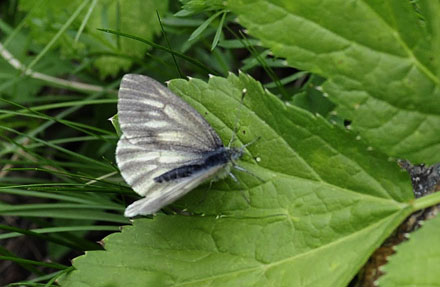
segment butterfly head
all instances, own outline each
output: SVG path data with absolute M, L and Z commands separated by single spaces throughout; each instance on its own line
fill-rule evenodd
M 227 156 L 229 160 L 233 161 L 238 159 L 243 155 L 244 151 L 242 148 L 236 148 L 232 147 L 227 149 Z
M 253 144 L 261 138 L 259 137 L 256 138 L 250 142 L 244 145 L 239 148 L 233 148 L 235 147 L 229 148 L 228 149 L 229 154 L 229 159 L 234 160 L 235 160 L 241 157 L 245 152 L 246 147 L 247 147 Z

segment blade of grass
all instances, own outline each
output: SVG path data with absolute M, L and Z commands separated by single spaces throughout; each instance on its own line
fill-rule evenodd
M 194 40 L 208 27 L 211 22 L 221 14 L 225 12 L 223 10 L 216 13 L 211 16 L 200 25 L 190 36 L 188 40 L 190 42 Z
M 32 161 L 36 164 L 41 165 L 45 168 L 51 170 L 59 170 L 63 171 L 64 169 L 62 167 L 55 165 L 57 164 L 44 157 L 38 153 L 31 150 L 26 147 L 26 143 L 22 144 L 20 144 L 13 139 L 11 138 L 6 138 L 7 141 L 19 147 L 21 149 L 19 149 L 12 155 L 11 159 L 16 159 L 20 156 Z M 3 167 L 0 175 L 3 177 L 13 168 L 13 164 L 8 166 Z
M 63 172 L 51 170 L 40 168 L 11 168 L 11 170 L 18 171 L 38 171 L 47 172 L 53 174 L 60 174 L 68 176 L 79 180 L 82 182 L 85 180 L 90 181 L 90 180 L 94 180 L 100 183 L 109 185 L 123 189 L 130 189 L 127 187 L 116 183 L 103 180 L 100 180 L 96 178 L 85 175 L 80 175 L 72 173 L 67 172 Z M 91 186 L 87 186 L 88 189 Z M 109 189 L 107 187 L 107 193 Z
M 163 27 L 160 16 L 158 10 L 156 10 L 157 17 L 162 31 L 162 33 L 164 37 L 166 42 L 169 49 L 172 50 L 170 43 L 168 40 L 167 36 Z M 171 55 L 175 64 L 175 66 L 179 75 L 180 78 L 184 78 L 184 77 L 177 63 L 174 53 L 171 53 Z
M 86 225 L 84 226 L 80 226 L 52 227 L 35 229 L 29 230 L 37 234 L 54 233 L 70 232 L 79 231 L 120 231 L 120 226 L 112 225 Z M 6 233 L 0 234 L 0 240 L 2 240 L 12 238 L 19 237 L 23 235 L 23 233 L 15 232 L 9 232 L 11 233 Z
M 23 106 L 17 103 L 4 99 L 0 99 L 2 101 L 9 104 L 17 107 L 28 112 L 23 112 L 7 110 L 0 110 L 1 113 L 16 115 L 29 117 L 33 117 L 43 119 L 55 121 L 59 123 L 78 130 L 82 132 L 86 133 L 90 135 L 94 135 L 99 137 L 99 135 L 94 134 L 90 134 L 88 130 L 90 130 L 98 132 L 109 135 L 114 134 L 106 130 L 100 129 L 92 126 L 74 122 L 62 119 L 58 119 L 54 117 L 46 115 L 45 114 L 35 110 L 32 108 Z
M 18 110 L 14 112 L 23 113 L 30 110 L 35 112 L 38 111 L 63 108 L 75 106 L 100 105 L 98 104 L 114 104 L 118 103 L 116 97 L 115 99 L 111 99 L 89 100 L 70 101 L 55 103 L 42 105 L 38 106 L 34 106 L 30 109 L 27 107 L 22 108 Z M 5 119 L 13 116 L 16 115 L 12 113 L 10 114 L 7 113 L 12 111 L 0 110 L 5 114 L 1 115 L 0 114 L 0 119 Z M 12 102 L 14 105 L 20 107 L 21 105 Z M 4 102 L 11 103 L 10 101 L 2 101 Z
M 98 0 L 93 0 L 89 7 L 89 8 L 85 16 L 84 17 L 82 22 L 80 26 L 74 39 L 74 45 L 76 45 L 80 36 L 86 25 L 95 7 L 98 2 Z
M 28 264 L 26 264 L 18 263 L 21 267 L 30 272 L 39 275 L 44 274 L 33 266 Z M 15 257 L 20 258 L 5 248 L 1 246 L 0 247 L 0 256 L 1 256 Z
M 55 149 L 61 152 L 77 158 L 82 160 L 86 162 L 92 163 L 99 166 L 103 167 L 106 171 L 110 169 L 108 165 L 101 162 L 82 155 L 78 153 L 69 150 L 53 144 L 35 137 L 28 134 L 22 133 L 16 130 L 0 126 L 0 129 L 23 136 L 40 143 L 44 143 L 47 146 Z
M 278 77 L 277 76 L 270 67 L 268 67 L 264 60 L 260 57 L 258 52 L 255 48 L 248 40 L 244 34 L 240 31 L 239 32 L 240 36 L 239 36 L 230 28 L 226 25 L 225 27 L 234 37 L 242 42 L 242 43 L 246 48 L 260 63 L 262 67 L 268 75 L 272 80 L 273 82 L 277 83 L 277 86 L 280 93 L 284 98 L 288 98 L 288 96 L 284 88 L 279 81 Z
M 106 141 L 115 141 L 119 138 L 115 135 L 110 135 L 108 136 L 102 136 L 102 138 L 98 138 L 94 136 L 84 136 L 65 138 L 50 140 L 46 141 L 52 144 L 56 144 L 57 145 L 62 144 L 79 142 L 94 141 L 101 141 L 103 137 Z M 29 149 L 34 149 L 46 146 L 42 143 L 31 143 L 25 146 Z M 61 162 L 58 164 L 62 165 L 75 167 L 78 164 L 74 163 Z M 82 167 L 89 168 L 94 168 L 91 166 L 84 166 Z M 56 161 L 52 159 L 52 161 Z
M 55 263 L 49 263 L 31 260 L 25 259 L 9 256 L 0 256 L 0 260 L 6 260 L 15 262 L 21 264 L 28 264 L 37 266 L 41 266 L 56 269 L 65 269 L 69 267 L 67 266 Z
M 48 287 L 52 286 L 52 282 L 53 283 L 60 277 L 64 274 L 65 274 L 75 269 L 73 266 L 70 266 L 70 267 L 63 270 L 56 274 L 43 286 Z M 57 285 L 58 287 L 58 284 Z
M 58 284 L 56 285 L 52 285 L 53 282 L 54 284 L 54 280 L 55 280 L 64 274 L 73 270 L 74 270 L 74 266 L 71 266 L 67 268 L 59 271 L 44 275 L 40 276 L 39 276 L 28 281 L 22 281 L 8 284 L 8 286 L 37 286 L 42 287 L 59 286 Z M 47 281 L 45 280 L 49 280 L 47 283 L 43 284 L 37 282 Z
M 23 211 L 32 210 L 44 210 L 42 209 L 50 210 L 61 209 L 59 210 L 66 209 L 70 209 L 75 210 L 73 209 L 90 210 L 88 209 L 95 210 L 108 210 L 121 211 L 125 209 L 123 206 L 112 205 L 94 204 L 86 204 L 64 203 L 34 203 L 32 204 L 9 205 L 3 204 L 0 208 L 0 213 L 7 214 L 11 212 Z
M 221 47 L 228 49 L 239 49 L 246 48 L 246 44 L 242 41 L 239 39 L 232 39 L 230 40 L 224 40 L 220 41 L 218 45 Z M 248 39 L 248 44 L 252 46 L 261 46 L 261 42 L 259 40 L 255 39 Z
M 252 54 L 249 57 L 243 60 L 242 61 L 244 65 L 241 68 L 242 71 L 247 71 L 258 66 L 262 67 L 259 59 Z M 258 57 L 261 59 L 267 60 L 266 59 L 266 57 L 272 52 L 269 50 L 265 50 L 263 51 L 258 53 Z
M 43 240 L 47 242 L 51 242 L 55 244 L 63 246 L 74 249 L 75 250 L 81 250 L 83 251 L 92 249 L 97 250 L 102 250 L 103 248 L 99 245 L 95 243 L 94 242 L 92 247 L 91 244 L 87 244 L 89 245 L 87 249 L 83 249 L 83 247 L 73 243 L 70 243 L 66 241 L 43 234 L 20 228 L 6 225 L 0 224 L 0 230 L 4 230 L 29 236 Z
M 278 90 L 283 97 L 287 99 L 289 97 L 288 96 L 283 86 L 280 82 L 278 77 L 275 73 L 266 63 L 261 57 L 255 48 L 255 47 L 251 46 L 247 41 L 247 39 L 244 34 L 240 31 L 239 32 L 243 40 L 246 44 L 248 49 L 253 56 L 259 61 L 262 67 L 266 72 L 272 80 L 272 81 L 276 83 Z
M 27 135 L 33 136 L 43 131 L 56 122 L 54 121 L 46 121 L 48 122 L 42 124 L 36 128 L 32 130 L 28 130 L 26 134 Z M 82 107 L 72 107 L 70 108 L 65 110 L 59 113 L 55 118 L 56 119 L 61 119 L 71 114 L 81 108 Z M 6 147 L 1 150 L 0 151 L 0 157 L 6 154 L 11 152 L 15 152 L 17 146 L 13 145 L 8 146 L 10 147 Z M 87 100 L 91 100 L 96 98 L 99 97 L 104 94 L 104 90 L 94 94 L 93 94 L 85 99 Z M 118 79 L 119 80 L 115 81 L 106 87 L 107 88 L 111 88 L 117 85 L 118 85 L 120 80 Z M 27 136 L 23 136 L 25 135 L 19 137 L 18 142 L 21 143 L 25 140 L 27 140 Z M 1 93 L 1 89 L 0 87 L 0 91 Z
M 77 208 L 69 208 L 63 204 L 29 204 L 17 206 L 8 206 L 0 203 L 0 214 L 12 216 L 30 217 L 53 218 L 60 218 L 82 220 L 100 221 L 127 224 L 131 222 L 120 214 L 115 214 L 98 211 L 95 210 L 100 209 L 104 209 L 105 207 L 98 205 L 88 205 L 90 206 L 82 205 L 83 206 L 78 205 Z M 125 207 L 121 206 L 119 209 L 122 213 Z M 116 208 L 110 207 L 114 209 Z
M 309 74 L 309 73 L 305 71 L 301 71 L 293 74 L 280 80 L 281 84 L 284 85 L 288 84 L 296 80 Z M 265 88 L 273 88 L 277 87 L 276 83 L 275 82 L 271 82 L 264 85 Z
M 33 197 L 40 198 L 53 199 L 75 203 L 84 204 L 92 204 L 97 202 L 91 199 L 81 198 L 73 196 L 69 196 L 64 194 L 58 194 L 51 192 L 41 192 L 35 191 L 25 190 L 14 188 L 7 186 L 9 187 L 3 188 L 5 187 L 0 187 L 0 193 L 9 194 L 16 194 L 14 195 Z
M 173 54 L 200 68 L 205 71 L 211 74 L 216 74 L 216 72 L 210 69 L 198 61 L 179 52 L 170 49 L 139 37 L 124 33 L 111 30 L 98 28 L 98 30 L 104 32 L 122 36 L 128 38 L 142 42 L 160 50 Z
M 213 41 L 211 47 L 211 51 L 215 49 L 219 41 L 222 31 L 222 30 L 226 16 L 228 12 L 226 11 L 224 11 L 219 24 L 217 28 L 217 30 Z
M 107 56 L 123 58 L 131 60 L 137 63 L 145 68 L 149 68 L 150 66 L 145 63 L 145 61 L 149 61 L 151 60 L 146 60 L 143 58 L 138 57 L 120 52 L 98 51 L 97 52 L 93 52 L 86 54 L 86 57 L 94 57 Z M 158 57 L 150 53 L 146 52 L 144 55 L 150 58 L 155 61 L 160 62 L 164 67 L 168 67 L 171 68 L 175 66 L 170 64 L 169 64 L 160 57 Z

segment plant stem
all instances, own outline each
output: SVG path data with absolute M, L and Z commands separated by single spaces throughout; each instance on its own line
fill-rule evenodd
M 413 207 L 414 211 L 416 211 L 422 209 L 438 204 L 440 204 L 440 192 L 436 192 L 420 198 L 414 201 Z
M 0 43 L 0 55 L 12 66 L 16 69 L 23 72 L 23 74 L 32 78 L 55 84 L 56 85 L 77 90 L 91 92 L 106 92 L 104 91 L 115 93 L 117 92 L 112 90 L 107 90 L 100 86 L 93 85 L 72 81 L 70 81 L 58 78 L 37 72 L 36 72 L 31 69 L 27 68 L 17 59 Z

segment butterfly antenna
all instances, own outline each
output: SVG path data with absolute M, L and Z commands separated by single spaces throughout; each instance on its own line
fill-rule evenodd
M 238 131 L 238 123 L 240 118 L 241 110 L 242 107 L 244 102 L 244 98 L 247 92 L 248 91 L 244 88 L 242 91 L 242 97 L 241 95 L 240 105 L 237 111 L 237 113 L 235 119 L 233 134 L 228 144 L 228 147 L 230 147 L 235 139 Z
M 250 142 L 240 147 L 240 152 L 242 153 L 244 152 L 249 155 L 252 157 L 252 155 L 248 152 L 247 151 L 245 152 L 244 149 L 249 146 L 253 144 L 260 139 L 261 139 L 261 136 L 259 136 Z
M 260 139 L 261 139 L 261 136 L 259 136 L 250 142 L 246 144 L 241 147 L 241 150 L 244 150 L 247 146 L 251 145 Z

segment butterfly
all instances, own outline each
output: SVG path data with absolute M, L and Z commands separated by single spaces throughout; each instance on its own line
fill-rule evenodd
M 122 79 L 118 95 L 118 113 L 119 123 L 122 133 L 117 145 L 116 154 L 116 161 L 122 176 L 135 192 L 144 197 L 128 206 L 123 214 L 128 217 L 153 214 L 163 207 L 173 202 L 207 180 L 216 176 L 223 177 L 228 174 L 236 180 L 235 176 L 230 172 L 230 166 L 245 171 L 233 162 L 243 155 L 245 147 L 251 143 L 238 148 L 224 146 L 219 136 L 203 117 L 192 107 L 161 84 L 153 79 L 143 75 L 133 74 L 125 74 Z

